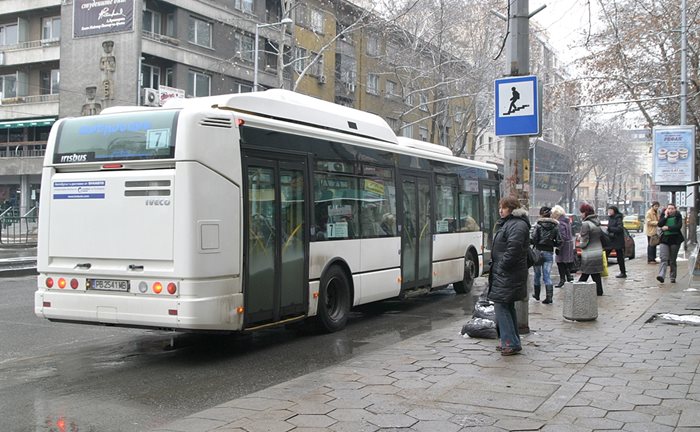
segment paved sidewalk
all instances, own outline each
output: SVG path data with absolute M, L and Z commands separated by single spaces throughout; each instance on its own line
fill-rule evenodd
M 599 299 L 599 318 L 591 322 L 571 322 L 562 318 L 562 290 L 556 290 L 553 306 L 530 301 L 530 334 L 523 336 L 523 354 L 504 358 L 495 350 L 496 340 L 462 338 L 459 331 L 466 318 L 447 328 L 432 331 L 346 362 L 231 401 L 176 421 L 157 430 L 194 432 L 323 431 L 423 431 L 427 432 L 529 430 L 577 432 L 599 430 L 656 431 L 687 431 L 700 429 L 700 327 L 664 324 L 659 320 L 647 322 L 654 313 L 697 314 L 698 310 L 687 310 L 700 304 L 700 294 L 687 290 L 687 262 L 679 262 L 679 284 L 658 284 L 654 279 L 658 266 L 647 264 L 643 258 L 628 263 L 628 279 L 604 278 L 605 295 Z M 618 270 L 611 266 L 611 276 Z

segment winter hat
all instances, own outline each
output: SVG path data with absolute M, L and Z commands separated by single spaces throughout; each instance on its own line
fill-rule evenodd
M 546 206 L 544 206 L 540 208 L 539 212 L 540 216 L 545 217 L 551 217 L 551 208 Z

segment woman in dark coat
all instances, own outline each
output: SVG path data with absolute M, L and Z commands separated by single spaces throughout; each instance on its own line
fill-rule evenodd
M 582 250 L 581 261 L 581 276 L 578 281 L 583 282 L 587 281 L 590 274 L 596 285 L 597 296 L 602 296 L 603 292 L 601 274 L 603 270 L 603 251 L 600 238 L 601 234 L 600 222 L 592 207 L 588 204 L 581 204 L 580 210 L 583 221 L 581 228 L 580 239 L 579 245 Z
M 502 198 L 499 204 L 499 213 L 501 217 L 497 223 L 492 246 L 492 260 L 488 299 L 494 302 L 496 320 L 500 341 L 499 349 L 504 356 L 516 354 L 522 350 L 521 342 L 519 338 L 515 302 L 527 298 L 527 282 L 528 278 L 527 249 L 529 245 L 529 238 L 530 224 L 525 210 L 521 209 L 519 201 L 513 197 Z
M 557 205 L 552 208 L 552 218 L 558 220 L 559 224 L 558 226 L 561 240 L 561 245 L 557 248 L 556 257 L 556 261 L 560 277 L 559 282 L 555 287 L 560 288 L 567 282 L 573 281 L 573 276 L 571 275 L 570 268 L 574 261 L 575 251 L 575 245 L 569 218 L 562 207 Z
M 607 231 L 611 240 L 611 244 L 608 251 L 605 252 L 609 256 L 609 251 L 615 249 L 617 258 L 620 273 L 615 277 L 620 278 L 627 278 L 624 257 L 625 245 L 624 232 L 623 215 L 616 206 L 612 205 L 608 207 L 608 216 L 609 218 Z
M 658 222 L 658 226 L 661 230 L 661 237 L 659 246 L 660 258 L 660 265 L 659 274 L 656 279 L 663 284 L 665 278 L 666 268 L 670 266 L 670 273 L 671 283 L 675 283 L 677 274 L 677 257 L 680 247 L 684 240 L 681 229 L 682 229 L 683 219 L 682 215 L 677 210 L 674 204 L 668 204 L 666 210 L 662 215 Z

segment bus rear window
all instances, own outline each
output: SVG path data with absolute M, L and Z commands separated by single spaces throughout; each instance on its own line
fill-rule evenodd
M 174 157 L 175 137 L 178 111 L 150 111 L 101 115 L 69 119 L 62 123 L 58 132 L 53 159 L 53 163 L 66 163 L 123 160 L 160 159 Z

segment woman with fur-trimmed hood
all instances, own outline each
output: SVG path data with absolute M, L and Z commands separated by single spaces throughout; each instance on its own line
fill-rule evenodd
M 527 281 L 528 277 L 527 250 L 529 243 L 530 224 L 528 220 L 527 211 L 520 208 L 520 202 L 514 197 L 502 198 L 499 204 L 499 213 L 501 217 L 497 223 L 492 246 L 492 262 L 489 280 L 488 299 L 494 303 L 497 326 L 500 342 L 498 348 L 503 356 L 517 354 L 522 348 L 518 332 L 518 326 L 515 308 L 515 301 L 527 299 Z

